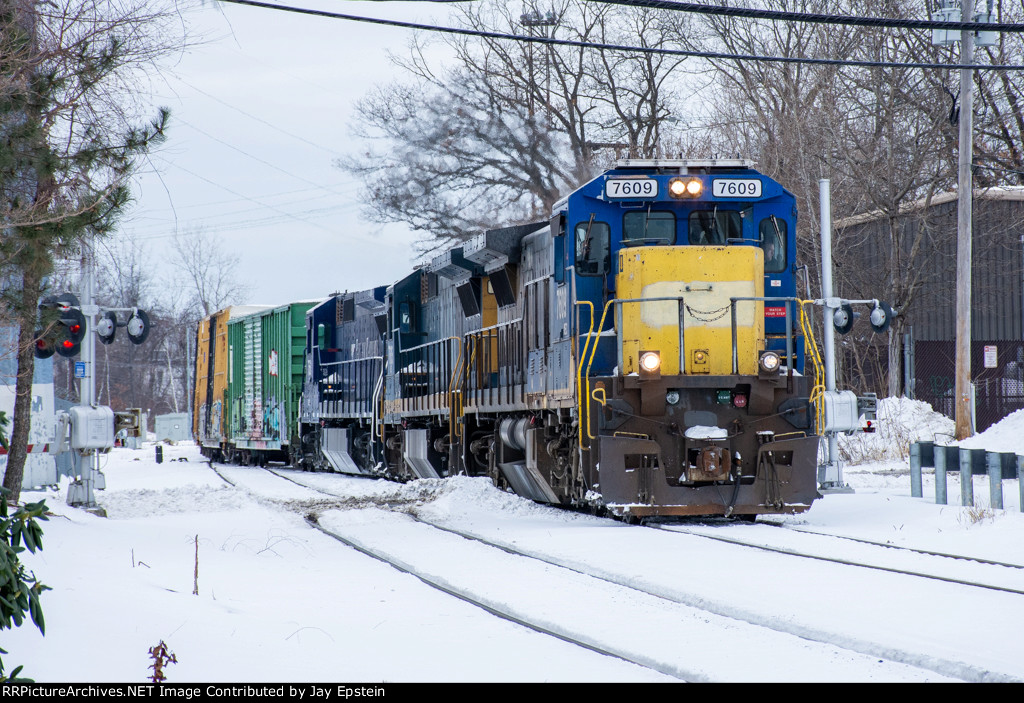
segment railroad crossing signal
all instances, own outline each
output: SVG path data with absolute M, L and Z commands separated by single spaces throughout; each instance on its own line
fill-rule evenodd
M 39 305 L 40 310 L 57 309 L 60 316 L 44 329 L 38 330 L 35 335 L 35 357 L 42 359 L 49 358 L 55 353 L 65 357 L 74 357 L 81 353 L 82 341 L 89 330 L 89 324 L 76 297 L 69 293 L 54 297 L 44 298 Z M 148 314 L 144 311 L 137 308 L 129 308 L 131 315 L 125 323 L 119 323 L 114 309 L 102 312 L 95 325 L 95 331 L 101 343 L 111 344 L 114 340 L 117 327 L 126 327 L 129 340 L 136 345 L 143 343 L 147 337 L 151 326 Z
M 34 355 L 42 359 L 49 358 L 55 353 L 65 357 L 76 357 L 81 351 L 81 343 L 87 331 L 87 322 L 79 307 L 78 299 L 73 294 L 64 294 L 55 298 L 51 297 L 46 298 L 39 304 L 41 309 L 57 309 L 60 317 L 44 330 L 37 331 Z
M 142 310 L 136 309 L 127 323 L 127 333 L 131 341 L 135 344 L 140 344 L 144 342 L 148 335 L 150 327 L 150 322 L 147 313 Z
M 43 330 L 37 330 L 35 334 L 35 347 L 34 354 L 36 358 L 45 359 L 52 357 L 55 352 L 55 341 L 52 335 L 45 334 Z
M 872 309 L 868 318 L 869 323 L 874 333 L 881 334 L 887 331 L 895 314 L 890 305 L 883 301 L 874 300 L 870 301 L 853 301 L 871 305 Z M 836 307 L 832 307 L 832 321 L 836 332 L 844 335 L 851 331 L 860 313 L 854 311 L 850 301 L 843 300 L 838 302 Z
M 96 325 L 96 333 L 101 343 L 106 344 L 110 344 L 114 341 L 117 325 L 117 320 L 116 313 L 109 311 L 102 314 Z
M 81 344 L 87 329 L 87 325 L 85 317 L 79 309 L 70 309 L 61 313 L 60 324 L 56 348 L 57 354 L 68 358 L 76 356 L 81 352 Z

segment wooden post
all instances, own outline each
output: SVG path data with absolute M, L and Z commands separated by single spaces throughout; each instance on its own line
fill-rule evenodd
M 974 432 L 971 409 L 971 295 L 972 233 L 972 189 L 973 75 L 973 70 L 964 68 L 960 72 L 960 105 L 959 128 L 958 182 L 957 281 L 956 304 L 955 412 L 956 420 L 955 435 L 958 440 L 972 436 Z M 961 33 L 961 64 L 967 65 L 973 62 L 974 37 L 971 31 L 964 29 Z M 962 0 L 961 20 L 966 23 L 972 21 L 974 10 L 974 0 Z

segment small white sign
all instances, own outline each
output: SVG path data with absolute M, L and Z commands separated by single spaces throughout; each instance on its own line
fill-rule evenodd
M 712 192 L 713 196 L 721 198 L 760 198 L 762 194 L 762 185 L 760 180 L 756 179 L 714 179 L 712 182 Z
M 989 369 L 998 367 L 997 354 L 997 345 L 984 345 L 984 368 Z
M 269 369 L 269 374 L 272 376 L 278 376 L 278 355 L 276 350 L 271 350 L 269 357 L 268 363 Z
M 605 184 L 605 194 L 608 199 L 656 199 L 659 191 L 658 182 L 651 178 L 609 178 Z

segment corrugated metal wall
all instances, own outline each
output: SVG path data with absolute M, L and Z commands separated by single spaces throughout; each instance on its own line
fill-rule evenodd
M 972 338 L 989 340 L 1020 340 L 1022 336 L 1022 279 L 1024 267 L 1021 239 L 1024 234 L 1024 203 L 1020 200 L 991 200 L 980 196 L 975 199 L 972 280 Z M 956 201 L 934 205 L 928 213 L 917 212 L 900 218 L 896 225 L 902 228 L 907 247 L 914 234 L 922 233 L 922 244 L 918 251 L 905 251 L 901 254 L 921 279 L 921 290 L 901 313 L 913 328 L 915 340 L 950 340 L 955 338 L 956 245 L 956 205 Z M 842 252 L 839 266 L 848 270 L 839 272 L 840 294 L 849 297 L 886 297 L 884 275 L 890 250 L 886 248 L 888 220 L 877 219 L 867 223 L 837 229 L 837 249 Z

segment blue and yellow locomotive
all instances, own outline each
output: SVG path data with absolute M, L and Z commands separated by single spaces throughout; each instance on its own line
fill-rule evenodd
M 537 502 L 603 509 L 630 518 L 672 515 L 752 515 L 803 511 L 815 499 L 818 438 L 810 425 L 811 379 L 803 375 L 804 341 L 800 329 L 794 276 L 796 215 L 794 195 L 741 160 L 625 160 L 557 203 L 549 221 L 483 232 L 385 288 L 335 296 L 308 312 L 305 386 L 300 416 L 301 460 L 306 467 L 402 478 L 432 478 L 456 474 L 483 475 Z

